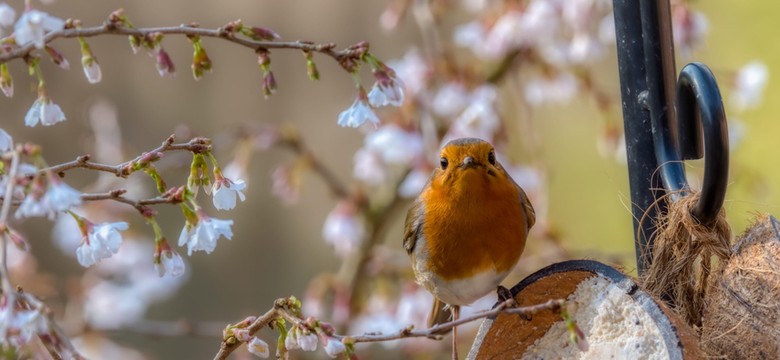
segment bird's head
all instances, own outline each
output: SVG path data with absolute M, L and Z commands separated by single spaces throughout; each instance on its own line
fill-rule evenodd
M 461 185 L 470 186 L 480 183 L 488 184 L 498 180 L 505 180 L 508 176 L 496 158 L 493 146 L 489 143 L 483 140 L 475 138 L 459 138 L 446 144 L 441 151 L 439 168 L 433 173 L 433 180 L 440 185 L 453 187 Z

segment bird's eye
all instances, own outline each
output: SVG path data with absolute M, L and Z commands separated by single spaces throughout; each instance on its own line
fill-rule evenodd
M 442 170 L 446 170 L 448 166 L 448 159 L 444 157 L 443 156 L 440 160 L 440 163 Z
M 488 155 L 488 161 L 491 165 L 495 165 L 496 159 L 495 160 L 495 155 L 494 151 L 491 150 Z

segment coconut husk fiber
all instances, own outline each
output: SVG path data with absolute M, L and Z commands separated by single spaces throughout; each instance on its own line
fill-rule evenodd
M 780 269 L 780 224 L 776 218 L 770 215 L 759 215 L 754 224 L 750 226 L 740 238 L 735 246 L 733 255 L 721 272 L 714 275 L 707 298 L 701 335 L 701 348 L 709 355 L 715 358 L 738 359 L 778 359 L 780 355 Z
M 701 327 L 705 298 L 712 267 L 712 258 L 716 257 L 721 264 L 731 256 L 730 244 L 731 230 L 725 218 L 725 213 L 722 209 L 714 220 L 708 224 L 701 224 L 691 213 L 699 198 L 699 193 L 693 193 L 671 202 L 669 195 L 660 201 L 667 201 L 667 212 L 656 219 L 656 235 L 652 255 L 652 263 L 641 278 L 646 289 L 668 303 L 695 331 Z

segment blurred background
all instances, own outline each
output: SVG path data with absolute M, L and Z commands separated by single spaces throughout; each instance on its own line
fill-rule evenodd
M 44 58 L 42 64 L 50 98 L 61 106 L 69 120 L 51 127 L 25 128 L 23 118 L 36 97 L 34 84 L 21 60 L 9 63 L 16 87 L 14 98 L 0 97 L 0 125 L 18 141 L 42 144 L 49 165 L 69 161 L 82 154 L 99 151 L 95 133 L 119 134 L 122 142 L 102 146 L 121 150 L 120 163 L 154 147 L 175 132 L 183 142 L 194 136 L 206 136 L 215 140 L 215 155 L 223 167 L 236 158 L 238 140 L 263 131 L 265 125 L 294 127 L 304 142 L 350 191 L 376 194 L 353 179 L 355 155 L 370 129 L 349 129 L 335 125 L 339 113 L 351 105 L 356 95 L 352 77 L 330 58 L 314 54 L 322 79 L 313 83 L 307 77 L 305 60 L 299 51 L 272 50 L 270 58 L 279 90 L 267 100 L 262 97 L 262 74 L 253 51 L 217 39 L 202 39 L 215 68 L 197 83 L 189 70 L 192 49 L 185 37 L 168 35 L 163 43 L 177 67 L 176 77 L 159 77 L 152 57 L 132 53 L 125 36 L 108 35 L 87 39 L 102 68 L 103 81 L 90 86 L 80 68 L 78 41 L 62 38 L 51 43 L 71 61 L 71 71 L 63 71 Z M 191 324 L 215 331 L 210 337 L 149 335 L 142 327 L 159 323 L 126 321 L 127 326 L 65 325 L 77 343 L 103 358 L 168 358 L 210 358 L 219 348 L 222 326 L 268 310 L 276 298 L 293 295 L 306 301 L 312 279 L 324 273 L 337 273 L 344 261 L 323 238 L 323 223 L 338 201 L 320 177 L 310 171 L 300 174 L 300 195 L 293 205 L 273 195 L 273 172 L 281 165 L 294 163 L 296 155 L 284 147 L 253 151 L 246 170 L 247 200 L 229 212 L 216 212 L 202 193 L 200 201 L 212 216 L 235 220 L 233 240 L 220 240 L 214 254 L 197 253 L 185 258 L 188 273 L 174 284 L 152 277 L 143 280 L 153 294 L 146 310 L 120 304 L 133 294 L 108 296 L 105 313 L 138 311 L 144 318 L 173 326 Z M 509 287 L 538 268 L 566 258 L 588 258 L 622 266 L 626 271 L 636 273 L 626 170 L 620 148 L 622 125 L 614 45 L 605 45 L 603 57 L 587 66 L 588 78 L 604 100 L 583 89 L 563 101 L 543 103 L 537 106 L 518 105 L 520 94 L 506 89 L 525 78 L 510 72 L 500 89 L 502 128 L 497 133 L 505 158 L 532 175 L 519 183 L 534 188 L 544 216 L 516 272 L 503 284 Z M 731 101 L 740 68 L 753 61 L 763 62 L 771 75 L 780 71 L 780 42 L 770 41 L 780 4 L 767 0 L 743 3 L 715 0 L 682 4 L 706 19 L 705 36 L 687 55 L 678 51 L 678 68 L 692 60 L 709 64 L 719 81 L 732 128 L 731 181 L 725 207 L 735 234 L 741 232 L 757 212 L 778 213 L 780 202 L 780 171 L 772 162 L 780 147 L 775 138 L 780 128 L 778 121 L 780 88 L 770 76 L 760 106 L 739 106 Z M 194 22 L 212 29 L 239 18 L 246 24 L 268 27 L 281 35 L 282 39 L 337 43 L 339 49 L 364 40 L 371 44 L 371 52 L 383 61 L 403 58 L 410 48 L 424 49 L 427 41 L 418 10 L 409 10 L 390 31 L 387 12 L 407 2 L 344 0 L 115 2 L 111 1 L 61 0 L 35 6 L 60 18 L 79 18 L 86 27 L 101 24 L 110 12 L 121 7 L 136 27 L 165 26 Z M 76 309 L 94 295 L 95 284 L 108 280 L 120 285 L 128 280 L 108 270 L 91 269 L 91 276 L 51 238 L 61 236 L 47 219 L 27 219 L 19 227 L 30 240 L 33 256 L 12 280 L 31 292 L 38 292 L 61 318 L 98 316 Z M 457 1 L 436 1 L 439 35 L 450 42 L 457 27 L 485 15 Z M 137 214 L 125 209 L 100 213 L 111 221 L 113 214 L 131 223 L 130 237 L 149 246 L 138 252 L 151 269 L 152 231 Z M 403 220 L 408 203 L 406 199 L 388 215 L 379 248 L 400 251 Z M 170 154 L 159 164 L 170 186 L 184 184 L 189 157 L 184 154 Z M 159 206 L 159 220 L 168 239 L 174 244 L 183 225 L 182 213 L 175 206 Z M 97 174 L 79 169 L 69 172 L 66 181 L 77 189 L 96 185 Z M 397 359 L 399 349 L 360 345 L 357 354 Z M 422 359 L 448 355 L 448 340 L 419 355 Z M 150 195 L 154 189 L 150 180 L 138 174 L 130 182 Z M 459 59 L 481 65 L 466 49 L 451 45 Z M 702 163 L 689 162 L 690 182 L 696 184 Z M 130 260 L 111 269 L 125 271 L 140 265 Z M 373 81 L 367 68 L 361 71 L 366 89 Z M 409 283 L 408 272 L 387 281 Z M 114 257 L 131 259 L 127 245 Z M 388 294 L 391 304 L 408 288 Z M 23 7 L 21 1 L 8 1 L 19 13 Z M 272 345 L 276 336 L 267 330 L 265 338 Z M 380 110 L 383 119 L 393 116 L 390 111 Z M 408 266 L 403 255 L 398 268 Z M 333 313 L 323 311 L 325 321 Z M 116 187 L 131 187 L 120 181 Z M 118 129 L 111 128 L 115 117 Z

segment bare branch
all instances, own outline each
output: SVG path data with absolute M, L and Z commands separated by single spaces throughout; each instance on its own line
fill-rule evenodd
M 442 338 L 437 333 L 451 329 L 455 327 L 481 319 L 496 316 L 502 313 L 511 314 L 530 315 L 545 310 L 559 311 L 564 305 L 565 301 L 561 299 L 552 299 L 540 304 L 522 307 L 514 307 L 514 299 L 508 299 L 492 309 L 478 312 L 470 316 L 461 318 L 457 320 L 437 325 L 431 328 L 420 330 L 415 330 L 410 326 L 392 334 L 378 334 L 349 335 L 327 334 L 332 337 L 341 340 L 347 340 L 353 343 L 383 342 L 408 338 L 416 338 L 423 337 L 435 339 Z M 305 326 L 309 321 L 295 315 L 293 311 L 279 304 L 285 303 L 287 299 L 280 299 L 275 302 L 274 308 L 261 315 L 250 325 L 246 328 L 252 336 L 261 329 L 269 325 L 274 321 L 281 318 L 295 326 Z M 223 341 L 218 352 L 213 360 L 225 359 L 243 343 L 233 336 L 227 336 Z
M 41 174 L 50 172 L 58 174 L 62 177 L 64 172 L 75 168 L 81 168 L 106 172 L 111 173 L 119 177 L 126 177 L 135 171 L 132 166 L 144 161 L 149 161 L 149 158 L 156 156 L 168 151 L 187 151 L 195 153 L 203 153 L 211 150 L 210 140 L 205 138 L 200 137 L 194 138 L 186 143 L 174 143 L 175 139 L 175 135 L 170 135 L 161 145 L 154 149 L 144 153 L 129 161 L 113 166 L 89 161 L 91 157 L 90 155 L 83 155 L 78 157 L 72 161 L 56 165 L 39 170 Z
M 222 28 L 212 29 L 186 25 L 163 27 L 135 28 L 123 27 L 106 22 L 103 26 L 65 29 L 51 32 L 44 37 L 44 42 L 47 44 L 59 38 L 91 37 L 105 35 L 130 35 L 144 37 L 154 34 L 175 34 L 189 36 L 196 36 L 222 39 L 254 50 L 263 49 L 294 49 L 309 52 L 317 52 L 331 57 L 340 63 L 344 60 L 351 58 L 357 59 L 365 52 L 366 46 L 353 46 L 339 51 L 333 50 L 337 45 L 333 43 L 315 44 L 310 42 L 300 41 L 287 42 L 283 41 L 257 41 L 246 38 L 238 37 Z M 4 63 L 17 58 L 22 58 L 35 49 L 34 44 L 31 43 L 0 54 L 0 63 Z

